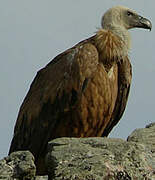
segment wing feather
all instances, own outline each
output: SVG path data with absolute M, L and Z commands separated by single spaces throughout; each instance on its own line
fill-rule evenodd
M 108 135 L 116 124 L 118 123 L 121 118 L 123 114 L 127 103 L 130 87 L 132 75 L 132 67 L 128 58 L 126 57 L 123 61 L 119 61 L 118 64 L 118 93 L 114 109 L 113 113 L 111 118 L 102 135 L 103 136 L 108 136 Z
M 44 151 L 49 140 L 54 138 L 54 132 L 57 126 L 57 124 L 61 124 L 66 111 L 69 111 L 76 106 L 75 105 L 80 98 L 82 93 L 87 87 L 87 83 L 92 76 L 96 69 L 98 62 L 98 53 L 94 45 L 86 42 L 81 43 L 59 55 L 55 58 L 44 68 L 39 71 L 36 76 L 31 85 L 27 95 L 20 109 L 19 113 L 15 127 L 14 134 L 10 149 L 10 153 L 14 151 L 28 149 L 34 154 L 36 158 Z M 60 134 L 60 136 L 65 134 L 62 127 Z M 65 122 L 63 122 L 63 126 L 65 126 Z

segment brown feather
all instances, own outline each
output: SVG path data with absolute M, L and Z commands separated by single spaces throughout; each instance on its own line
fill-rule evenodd
M 129 59 L 127 57 L 123 60 L 125 61 L 120 61 L 118 64 L 118 90 L 117 99 L 115 105 L 115 109 L 114 107 L 113 113 L 110 120 L 103 133 L 102 136 L 108 136 L 108 135 L 111 131 L 113 128 L 118 122 L 122 116 L 124 112 L 127 103 L 130 87 L 132 75 L 132 68 Z
M 101 30 L 97 31 L 96 35 L 93 40 L 95 42 L 93 42 L 97 49 L 99 53 L 99 61 L 101 61 L 104 65 L 106 69 L 107 73 L 108 72 L 113 64 L 113 63 L 117 63 L 120 60 L 127 56 L 127 48 L 123 40 L 118 36 L 114 34 L 109 30 L 99 29 Z

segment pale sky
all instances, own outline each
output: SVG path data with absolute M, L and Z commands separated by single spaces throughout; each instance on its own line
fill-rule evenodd
M 100 25 L 101 18 L 105 11 L 109 8 L 116 5 L 123 5 L 135 10 L 141 15 L 151 20 L 153 25 L 155 21 L 155 0 L 149 0 L 80 0 L 29 0 L 25 1 L 17 0 L 1 0 L 0 3 L 0 93 L 0 159 L 7 155 L 10 144 L 13 134 L 13 130 L 20 106 L 28 90 L 30 85 L 38 70 L 45 66 L 53 58 L 61 52 L 72 46 L 80 41 L 93 35 L 96 30 Z M 113 130 L 109 137 L 113 137 L 126 139 L 129 134 L 136 128 L 142 128 L 154 121 L 155 109 L 154 111 L 155 104 L 154 99 L 155 85 L 154 81 L 155 77 L 155 58 L 154 54 L 155 50 L 155 31 L 153 26 L 152 32 L 142 29 L 137 29 L 131 30 L 132 44 L 132 48 L 130 52 L 130 57 L 133 68 L 133 78 L 127 107 L 122 119 Z

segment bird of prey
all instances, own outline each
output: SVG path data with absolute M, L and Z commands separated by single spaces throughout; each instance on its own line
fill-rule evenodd
M 128 8 L 120 6 L 116 6 L 106 11 L 101 20 L 101 29 L 97 30 L 96 34 L 89 38 L 80 42 L 73 47 L 58 55 L 50 62 L 43 69 L 39 70 L 31 85 L 29 90 L 20 108 L 14 131 L 14 135 L 12 141 L 9 153 L 20 150 L 30 150 L 34 155 L 37 168 L 37 174 L 45 174 L 46 172 L 44 160 L 47 150 L 47 143 L 54 138 L 65 137 L 96 137 L 107 136 L 120 119 L 125 109 L 128 97 L 131 82 L 132 70 L 128 54 L 130 47 L 130 35 L 128 29 L 137 28 L 151 29 L 152 26 L 149 20 L 139 15 L 134 11 Z

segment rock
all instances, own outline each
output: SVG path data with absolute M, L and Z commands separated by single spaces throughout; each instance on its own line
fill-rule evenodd
M 154 158 L 147 159 L 150 161 L 151 166 L 154 170 L 155 172 L 155 123 L 152 123 L 148 125 L 147 124 L 146 128 L 137 129 L 132 132 L 132 133 L 127 139 L 128 142 L 135 142 L 140 143 L 145 145 L 145 146 L 152 155 L 150 155 Z
M 34 158 L 32 154 L 28 151 L 17 151 L 12 153 L 8 156 L 0 160 L 0 179 L 7 180 L 16 180 L 20 179 L 25 180 L 30 180 L 34 179 L 36 171 L 36 168 L 34 162 Z
M 152 152 L 152 154 L 153 152 L 155 157 L 155 123 L 152 123 L 148 125 L 147 124 L 146 128 L 137 129 L 132 132 L 132 133 L 127 139 L 128 142 L 138 142 L 146 145 L 146 147 L 148 147 Z
M 155 171 L 154 167 L 152 163 L 155 159 L 152 155 L 152 152 L 143 144 L 135 142 L 128 142 L 124 140 L 120 139 L 102 138 L 61 138 L 53 140 L 49 143 L 49 152 L 46 159 L 48 168 L 49 175 L 49 179 L 58 180 L 94 180 L 131 180 L 135 179 L 139 180 L 144 179 L 151 180 L 155 179 Z
M 97 137 L 99 138 L 60 138 L 53 140 L 49 143 L 49 148 L 48 153 L 46 157 L 46 163 L 47 165 L 49 178 L 46 176 L 36 176 L 36 168 L 34 162 L 34 158 L 32 154 L 28 151 L 20 151 L 11 153 L 10 155 L 0 160 L 0 180 L 52 180 L 119 180 L 155 180 L 155 123 L 152 123 L 145 128 L 137 129 L 128 137 L 127 141 L 121 139 L 107 138 Z

